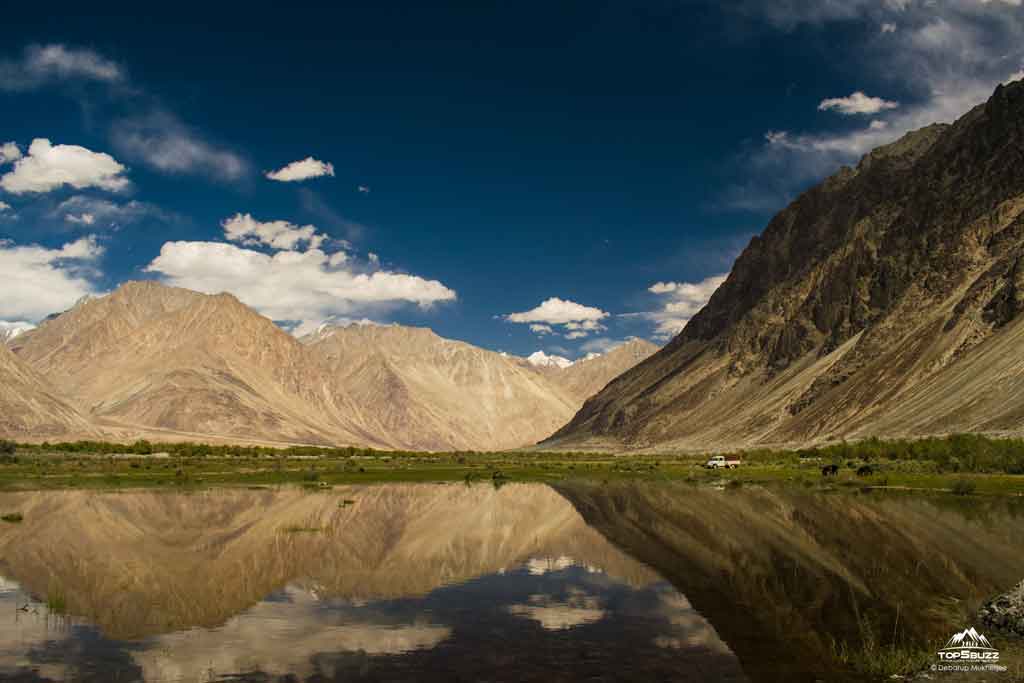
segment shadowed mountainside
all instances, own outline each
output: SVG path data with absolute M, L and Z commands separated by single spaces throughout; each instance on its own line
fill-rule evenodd
M 605 485 L 573 483 L 557 487 L 588 521 L 619 547 L 665 576 L 705 616 L 757 680 L 846 680 L 837 674 L 845 668 L 834 659 L 833 640 L 847 643 L 854 653 L 865 652 L 865 635 L 884 647 L 892 645 L 894 634 L 900 647 L 927 649 L 963 627 L 981 601 L 1015 584 L 1024 573 L 1024 506 L 1010 498 L 986 503 L 945 497 L 927 498 L 873 494 L 812 493 L 796 488 L 745 487 L 735 491 L 649 483 Z M 865 680 L 852 672 L 848 680 Z
M 998 87 L 991 99 L 951 125 L 932 125 L 866 155 L 856 168 L 844 168 L 781 211 L 739 257 L 726 281 L 678 336 L 661 351 L 613 381 L 547 442 L 550 447 L 636 447 L 722 448 L 769 444 L 805 444 L 812 441 L 869 436 L 898 437 L 966 431 L 1019 434 L 1024 426 L 1024 186 L 1024 81 Z

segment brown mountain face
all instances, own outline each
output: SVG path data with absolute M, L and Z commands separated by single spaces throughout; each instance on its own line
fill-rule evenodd
M 327 370 L 339 395 L 343 393 L 347 403 L 338 410 L 347 414 L 368 434 L 379 434 L 396 447 L 419 449 L 502 449 L 535 443 L 566 423 L 582 403 L 538 372 L 519 363 L 513 358 L 438 336 L 428 329 L 396 326 L 352 325 L 345 327 L 328 327 L 303 340 L 310 352 Z
M 581 402 L 594 395 L 606 386 L 611 380 L 635 366 L 658 351 L 659 346 L 637 337 L 603 354 L 580 360 L 565 368 L 551 368 L 549 374 L 556 383 Z
M 322 596 L 361 600 L 395 599 L 424 595 L 439 587 L 512 568 L 530 560 L 570 555 L 575 562 L 596 567 L 630 585 L 647 585 L 659 580 L 656 574 L 620 552 L 586 524 L 572 506 L 550 488 L 541 485 L 459 486 L 397 485 L 335 488 L 331 493 L 312 494 L 295 489 L 253 491 L 219 490 L 192 495 L 146 492 L 107 493 L 63 491 L 0 494 L 0 509 L 22 511 L 25 522 L 0 528 L 0 576 L 16 580 L 41 598 L 58 586 L 67 593 L 69 612 L 90 617 L 112 637 L 133 638 L 199 626 L 213 627 L 290 583 L 300 583 Z M 296 528 L 317 530 L 306 534 L 289 531 Z
M 856 168 L 845 168 L 805 194 L 776 216 L 738 259 L 728 279 L 668 347 L 621 376 L 588 402 L 572 422 L 547 441 L 550 446 L 723 448 L 762 444 L 805 444 L 812 441 L 873 435 L 896 437 L 967 431 L 1021 433 L 1024 423 L 1024 191 L 1024 82 L 998 87 L 992 98 L 951 125 L 932 125 L 865 156 Z
M 493 450 L 532 445 L 566 423 L 581 405 L 589 386 L 602 385 L 642 353 L 636 344 L 580 364 L 580 375 L 553 376 L 515 358 L 442 338 L 427 329 L 374 325 L 325 328 L 299 341 L 227 293 L 213 296 L 150 282 L 129 282 L 109 295 L 82 301 L 75 307 L 14 338 L 0 361 L 0 368 L 16 377 L 1 388 L 3 400 L 16 401 L 0 423 L 0 435 L 16 438 L 103 437 L 120 440 L 137 438 L 257 443 L 351 445 L 424 450 Z
M 43 439 L 59 438 L 69 434 L 94 435 L 95 431 L 86 419 L 73 407 L 59 398 L 55 389 L 40 375 L 17 357 L 4 345 L 0 343 L 0 436 L 15 435 Z

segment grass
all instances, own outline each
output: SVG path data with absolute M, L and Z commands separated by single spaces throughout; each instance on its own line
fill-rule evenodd
M 67 601 L 66 596 L 62 589 L 56 588 L 48 592 L 46 599 L 46 606 L 51 613 L 58 614 L 65 614 L 67 611 Z
M 80 442 L 73 444 L 18 446 L 17 453 L 0 459 L 0 490 L 63 488 L 161 488 L 177 490 L 226 485 L 254 487 L 287 484 L 326 489 L 336 485 L 370 483 L 455 482 L 490 482 L 497 486 L 516 481 L 549 482 L 580 478 L 611 482 L 619 480 L 677 480 L 735 488 L 744 484 L 786 482 L 810 488 L 831 489 L 836 487 L 918 489 L 982 495 L 1024 495 L 1024 476 L 1000 471 L 951 471 L 934 460 L 878 457 L 882 442 L 870 442 L 863 452 L 849 446 L 825 459 L 815 455 L 818 451 L 751 451 L 740 454 L 745 464 L 736 470 L 709 471 L 702 468 L 706 455 L 678 453 L 642 455 L 636 454 L 526 452 L 423 453 L 375 451 L 366 449 L 287 449 L 216 447 L 192 444 L 157 446 L 140 442 L 129 445 Z M 833 461 L 841 467 L 837 476 L 823 477 L 820 468 Z M 855 471 L 869 460 L 875 473 L 858 477 Z M 136 452 L 168 448 L 161 456 Z M 962 461 L 978 463 L 957 450 Z

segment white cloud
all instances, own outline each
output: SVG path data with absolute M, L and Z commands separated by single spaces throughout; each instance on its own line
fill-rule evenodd
M 65 214 L 65 221 L 75 224 L 89 225 L 90 226 L 95 223 L 95 215 L 88 213 L 76 214 Z
M 249 172 L 249 164 L 237 154 L 220 148 L 205 140 L 167 111 L 156 110 L 145 116 L 119 120 L 113 126 L 111 132 L 112 141 L 116 149 L 129 158 L 136 159 L 162 172 L 173 174 L 205 174 L 217 179 L 230 181 L 239 179 Z
M 365 194 L 367 194 L 371 192 L 371 188 L 369 186 L 363 185 L 358 185 L 357 188 L 357 192 Z
M 599 321 L 610 315 L 598 308 L 585 306 L 568 300 L 553 297 L 544 301 L 537 307 L 525 312 L 508 314 L 505 319 L 517 323 L 529 323 L 536 322 L 552 324 L 563 324 L 580 321 Z
M 104 252 L 92 235 L 66 244 L 57 250 L 35 245 L 17 246 L 10 242 L 0 242 L 0 271 L 3 275 L 4 294 L 0 299 L 0 320 L 37 321 L 52 313 L 66 310 L 85 295 L 96 294 L 96 287 L 93 281 L 96 277 L 95 262 Z
M 456 300 L 456 293 L 438 281 L 403 273 L 367 268 L 360 269 L 348 258 L 338 259 L 319 248 L 312 247 L 304 251 L 284 250 L 269 254 L 221 242 L 179 242 L 165 242 L 159 255 L 146 268 L 147 272 L 160 273 L 169 284 L 209 293 L 229 292 L 270 319 L 297 321 L 302 330 L 312 329 L 324 320 L 411 303 L 426 309 L 436 303 Z M 263 245 L 280 240 L 281 234 L 267 233 L 257 239 Z M 284 240 L 290 243 L 293 232 Z M 306 238 L 300 238 L 291 244 L 297 244 Z
M 1014 73 L 1009 76 L 1004 82 L 1003 80 L 1003 85 L 1008 85 L 1016 81 L 1024 79 L 1024 69 L 1020 69 Z
M 554 331 L 554 326 L 563 327 L 566 339 L 578 339 L 586 336 L 592 332 L 606 329 L 600 322 L 610 315 L 598 308 L 586 306 L 567 300 L 553 297 L 546 300 L 535 308 L 528 311 L 508 314 L 502 317 L 510 322 L 516 323 L 529 324 L 532 331 L 539 334 L 547 334 Z M 539 325 L 544 327 L 534 327 Z
M 79 189 L 93 187 L 113 191 L 125 189 L 130 183 L 122 174 L 126 168 L 108 154 L 95 152 L 80 146 L 70 145 L 54 145 L 46 138 L 37 138 L 31 143 L 27 156 L 16 161 L 13 169 L 0 178 L 0 187 L 11 194 L 36 193 L 47 192 L 66 185 Z
M 310 156 L 305 159 L 293 162 L 276 171 L 272 171 L 265 174 L 268 179 L 283 182 L 294 182 L 328 175 L 335 176 L 333 164 L 318 160 Z
M 819 111 L 826 111 L 833 110 L 845 115 L 874 114 L 884 111 L 899 108 L 898 102 L 885 100 L 881 98 L 869 96 L 859 90 L 846 97 L 825 99 L 818 106 Z
M 706 278 L 697 283 L 677 282 L 657 282 L 649 287 L 648 291 L 659 296 L 661 303 L 661 309 L 647 312 L 628 314 L 624 316 L 646 319 L 655 323 L 654 338 L 663 341 L 678 334 L 698 311 L 705 306 L 711 296 L 726 279 L 727 273 Z
M 898 27 L 895 23 L 887 22 L 883 22 L 880 28 L 881 33 L 885 34 L 888 33 L 895 33 Z
M 0 145 L 0 165 L 4 165 L 13 161 L 19 160 L 22 156 L 21 150 L 15 142 L 7 142 Z
M 264 222 L 257 221 L 249 214 L 239 213 L 221 222 L 227 240 L 250 246 L 263 245 L 282 250 L 291 250 L 303 242 L 310 248 L 319 249 L 328 237 L 318 233 L 315 226 L 309 225 L 300 227 L 283 220 Z M 333 256 L 329 259 L 329 265 L 338 266 L 348 257 L 342 252 L 337 252 L 345 257 L 341 261 Z
M 53 44 L 44 46 L 34 45 L 27 47 L 21 60 L 0 62 L 0 89 L 11 90 L 27 90 L 39 87 L 51 81 L 78 79 L 113 83 L 124 80 L 124 70 L 116 63 L 91 50 L 72 48 L 59 44 Z
M 766 143 L 741 158 L 747 179 L 726 190 L 720 204 L 732 208 L 766 212 L 779 209 L 803 189 L 846 164 L 852 164 L 875 147 L 892 142 L 909 132 L 937 122 L 950 122 L 989 98 L 997 85 L 1007 80 L 1024 62 L 1024 17 L 1018 9 L 1020 0 L 984 2 L 977 0 L 826 0 L 809 4 L 792 0 L 746 0 L 740 11 L 763 19 L 785 31 L 803 23 L 815 27 L 834 21 L 867 22 L 871 25 L 899 24 L 899 41 L 865 33 L 859 42 L 832 45 L 823 57 L 836 61 L 855 60 L 861 71 L 857 78 L 884 83 L 889 91 L 902 93 L 900 109 L 882 111 L 865 125 L 828 132 L 809 133 L 776 131 L 766 135 Z
M 599 621 L 606 615 L 599 598 L 589 595 L 578 589 L 570 589 L 568 596 L 563 602 L 549 595 L 531 595 L 528 603 L 511 605 L 506 608 L 509 613 L 538 622 L 543 629 L 550 631 L 565 630 Z
M 12 207 L 8 204 L 6 202 L 0 201 L 0 212 L 5 211 L 11 210 Z
M 121 204 L 105 199 L 80 195 L 75 195 L 63 201 L 52 211 L 52 215 L 61 216 L 68 222 L 118 228 L 147 219 L 151 219 L 166 222 L 172 220 L 173 216 L 153 204 L 132 200 Z M 84 217 L 91 216 L 91 222 Z

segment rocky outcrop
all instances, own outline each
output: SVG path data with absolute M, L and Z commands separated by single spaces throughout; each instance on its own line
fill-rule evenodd
M 844 168 L 781 211 L 739 257 L 726 281 L 679 335 L 660 352 L 612 382 L 548 442 L 551 446 L 719 448 L 769 444 L 805 444 L 812 441 L 869 436 L 910 436 L 958 431 L 1021 432 L 1024 425 L 1024 379 L 1020 370 L 1024 296 L 1021 261 L 1024 244 L 1024 82 L 998 87 L 991 99 L 951 125 L 930 126 L 869 154 L 854 168 Z
M 1024 580 L 1016 588 L 987 602 L 979 611 L 979 617 L 982 623 L 991 628 L 1024 638 Z

